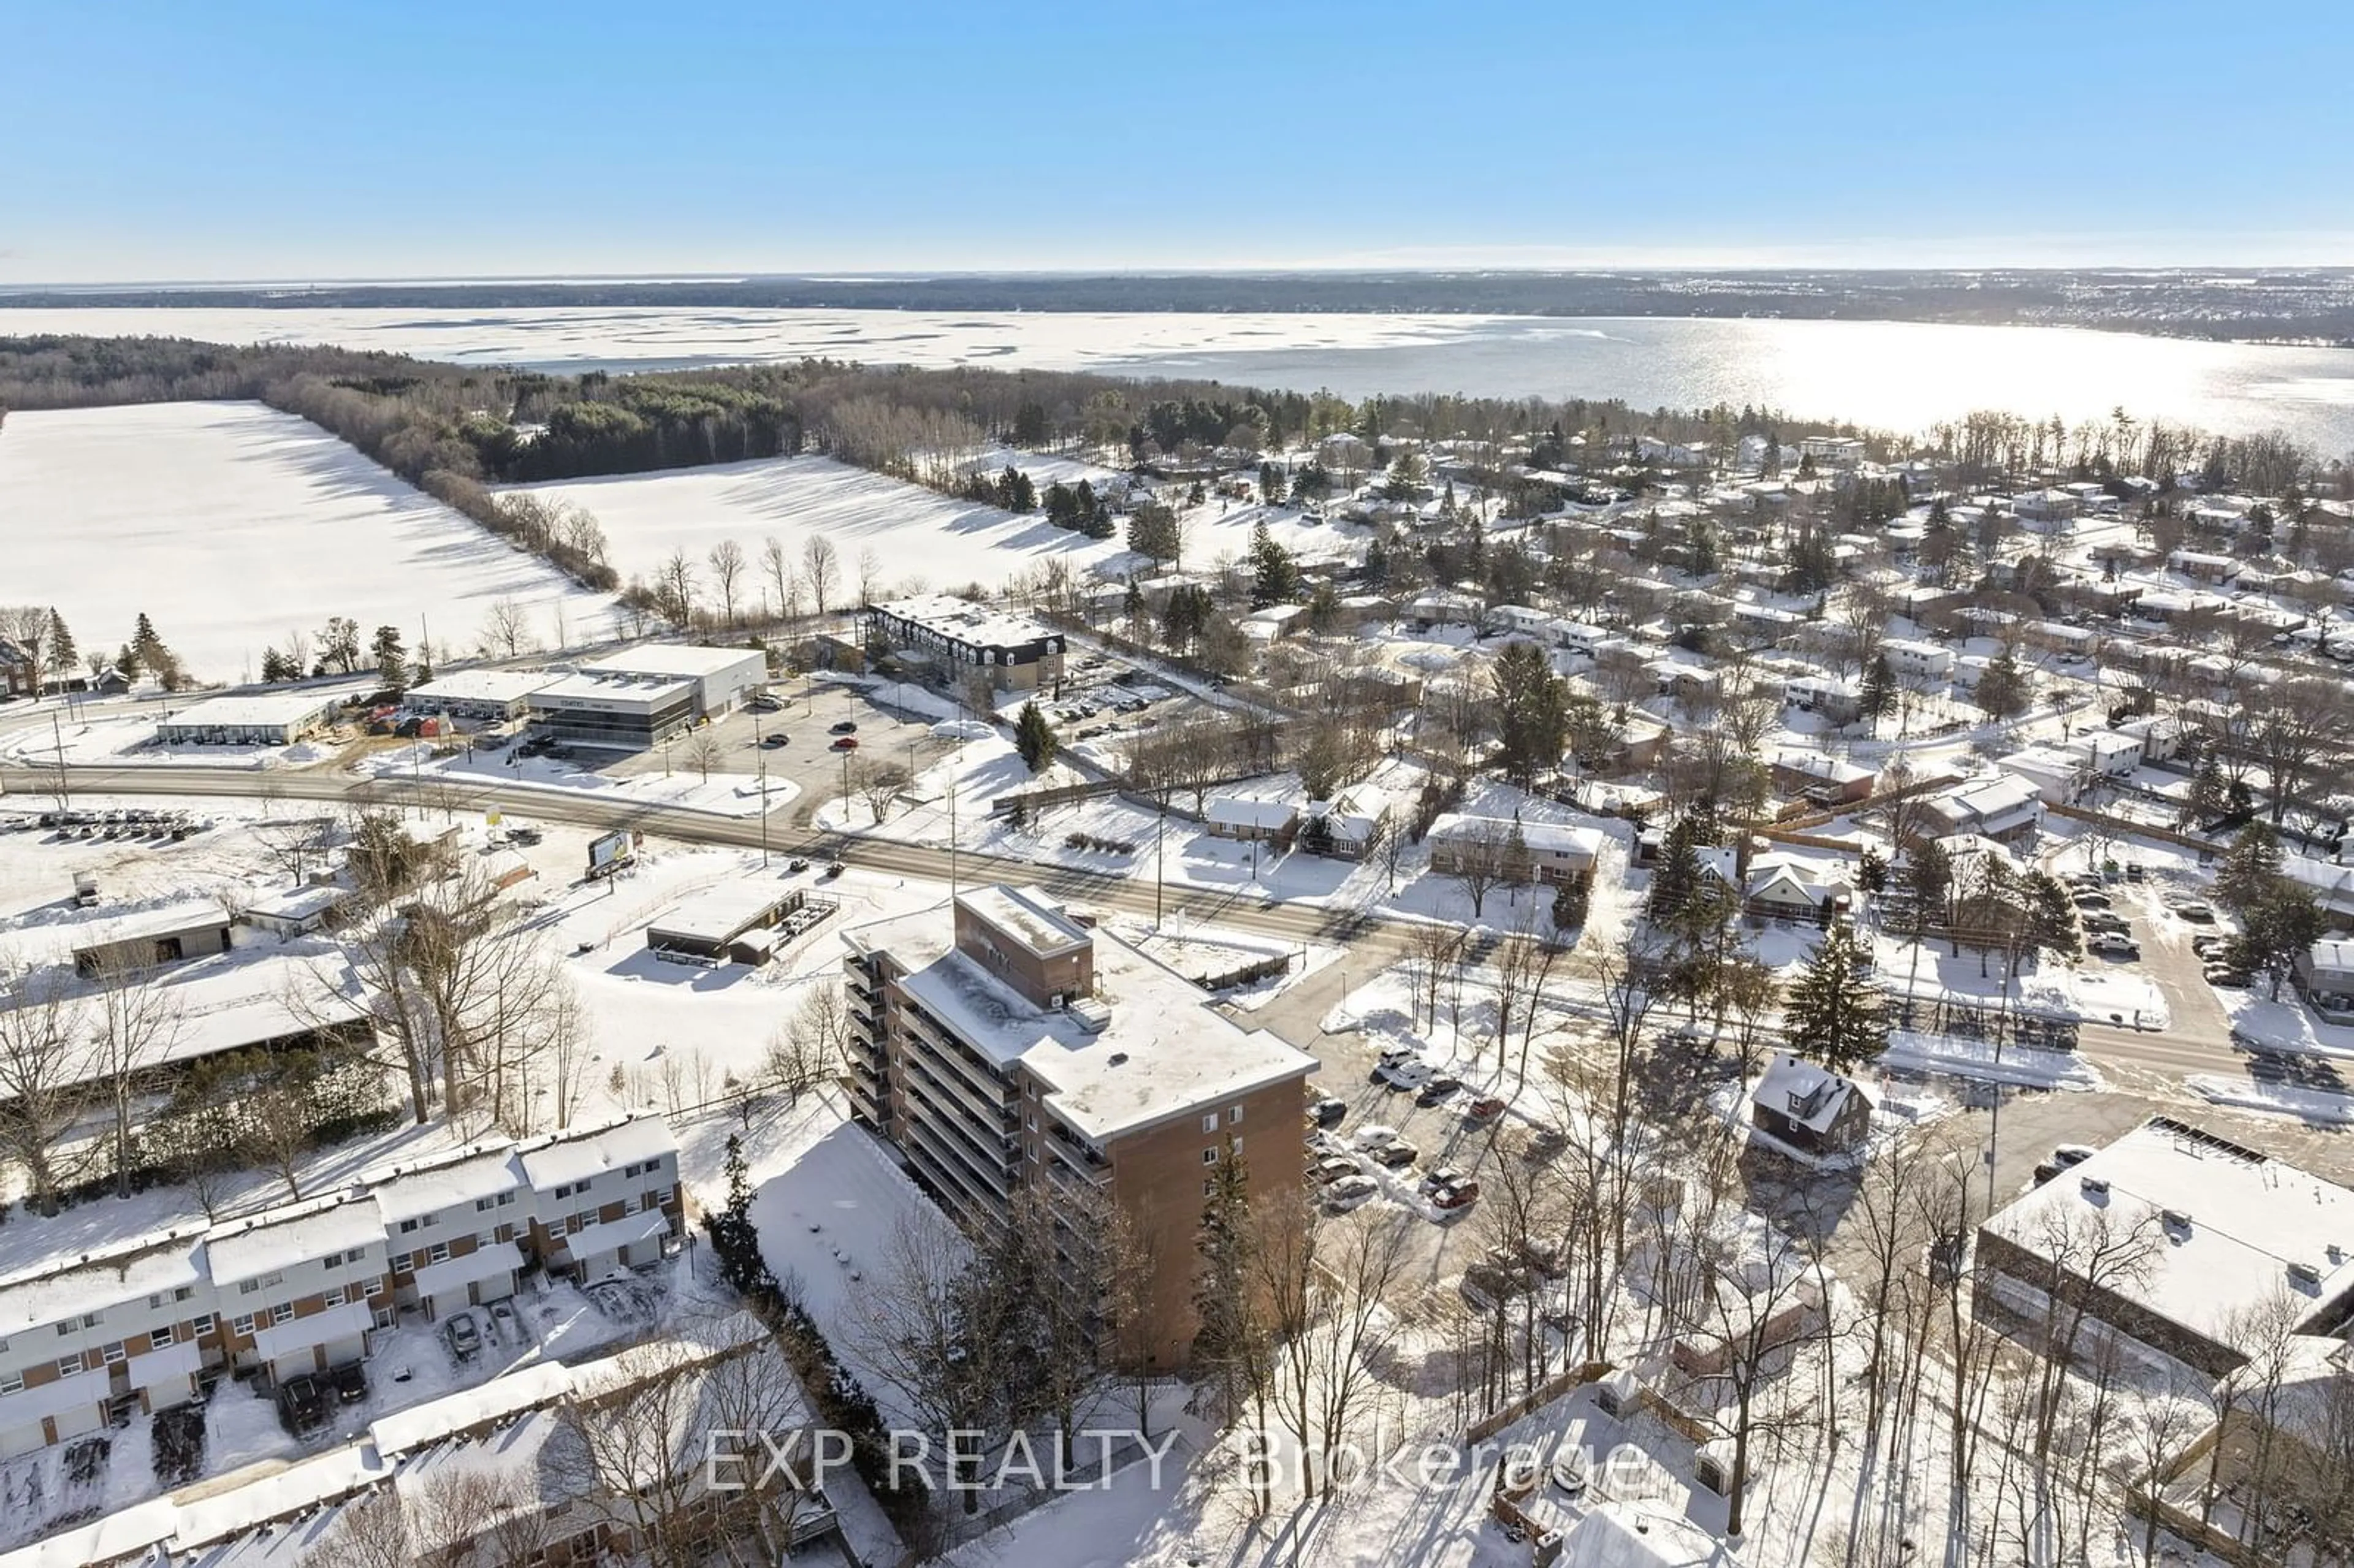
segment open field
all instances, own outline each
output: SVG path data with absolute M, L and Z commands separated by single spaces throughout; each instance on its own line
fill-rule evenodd
M 124 642 L 143 610 L 196 677 L 211 682 L 257 679 L 263 650 L 298 630 L 310 635 L 332 614 L 355 618 L 365 640 L 379 623 L 398 624 L 413 648 L 424 625 L 438 642 L 469 647 L 493 601 L 511 596 L 526 605 L 541 639 L 577 641 L 609 634 L 606 598 L 578 588 L 307 422 L 253 403 L 178 403 L 80 410 L 12 413 L 0 431 L 0 546 L 8 560 L 5 599 L 55 606 L 86 653 Z
M 838 606 L 857 597 L 860 555 L 871 549 L 877 558 L 877 593 L 907 591 L 919 582 L 928 589 L 955 591 L 975 582 L 992 591 L 1014 576 L 1059 556 L 1081 575 L 1120 575 L 1130 564 L 1150 570 L 1119 538 L 1098 541 L 1051 525 L 1039 514 L 1019 516 L 814 456 L 511 487 L 588 509 L 605 528 L 612 562 L 623 576 L 651 579 L 673 550 L 684 550 L 696 569 L 695 596 L 707 606 L 717 601 L 716 585 L 705 560 L 714 546 L 733 539 L 751 563 L 739 590 L 739 610 L 762 603 L 761 545 L 770 535 L 781 540 L 798 572 L 803 541 L 820 532 L 832 540 L 841 563 L 831 602 Z M 1246 550 L 1260 507 L 1235 506 L 1221 514 L 1214 503 L 1187 512 L 1186 566 L 1202 566 Z M 1301 525 L 1293 512 L 1267 513 L 1277 538 L 1302 555 L 1332 551 L 1359 532 L 1350 527 Z M 1051 460 L 1037 460 L 1042 482 L 1055 477 Z

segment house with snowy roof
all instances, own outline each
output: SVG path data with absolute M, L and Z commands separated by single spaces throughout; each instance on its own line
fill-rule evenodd
M 1863 1083 L 1786 1052 L 1777 1054 L 1750 1094 L 1752 1127 L 1770 1139 L 1809 1156 L 1850 1155 L 1861 1149 L 1869 1135 L 1877 1096 Z

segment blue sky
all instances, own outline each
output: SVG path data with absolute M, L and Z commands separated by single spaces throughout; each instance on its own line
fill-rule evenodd
M 2354 97 L 2337 76 L 2354 44 L 2354 3 L 2290 0 L 2225 10 L 2172 0 L 1917 0 L 1521 5 L 1001 3 L 532 4 L 0 4 L 10 136 L 0 167 L 0 281 L 811 270 L 1344 266 L 2354 262 Z

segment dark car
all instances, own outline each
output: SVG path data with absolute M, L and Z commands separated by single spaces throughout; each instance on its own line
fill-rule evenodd
M 830 726 L 830 732 L 835 735 L 849 735 L 856 733 L 858 726 L 854 721 L 842 720 Z
M 1461 1080 L 1449 1075 L 1442 1074 L 1429 1080 L 1416 1097 L 1417 1105 L 1426 1107 L 1437 1106 L 1462 1088 Z
M 767 735 L 760 744 L 766 748 L 773 749 L 783 747 L 789 744 L 789 736 L 781 732 Z
M 830 880 L 839 877 L 845 869 L 844 863 L 836 859 L 829 863 L 821 875 L 822 880 Z
M 276 1399 L 281 1420 L 290 1432 L 299 1436 L 318 1430 L 326 1424 L 330 1414 L 330 1404 L 326 1389 L 315 1376 L 302 1374 L 285 1380 L 278 1385 Z
M 1320 1097 L 1310 1107 L 1310 1116 L 1317 1127 L 1331 1128 L 1338 1125 L 1346 1118 L 1347 1103 L 1335 1097 L 1330 1095 Z
M 328 1374 L 340 1402 L 346 1404 L 358 1403 L 366 1398 L 368 1391 L 364 1367 L 359 1361 L 353 1361 L 333 1368 Z
M 811 863 L 805 857 L 795 857 L 789 863 L 788 869 L 789 873 L 796 874 L 807 871 Z

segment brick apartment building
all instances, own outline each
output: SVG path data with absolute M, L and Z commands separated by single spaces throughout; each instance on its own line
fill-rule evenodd
M 935 909 L 845 931 L 854 1111 L 891 1143 L 934 1200 L 969 1225 L 1004 1223 L 1023 1189 L 1081 1199 L 1100 1196 L 1123 1215 L 1154 1259 L 1150 1312 L 1134 1348 L 1165 1367 L 1183 1364 L 1190 1348 L 1195 1238 L 1210 1172 L 1230 1146 L 1244 1161 L 1253 1194 L 1299 1194 L 1303 1179 L 1304 1081 L 1319 1064 L 1263 1030 L 1246 1030 L 1208 1008 L 1203 991 L 1129 944 L 1076 921 L 1037 888 L 994 885 L 960 893 L 948 918 Z

